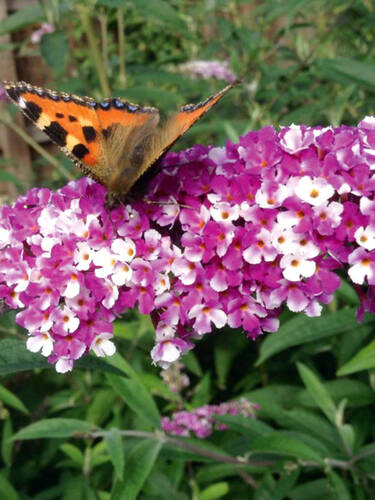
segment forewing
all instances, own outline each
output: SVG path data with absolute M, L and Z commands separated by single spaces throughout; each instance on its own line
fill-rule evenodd
M 236 82 L 226 86 L 222 90 L 197 104 L 189 104 L 182 107 L 179 112 L 170 118 L 162 129 L 159 140 L 155 141 L 155 145 L 151 152 L 147 161 L 149 166 L 153 164 L 159 158 L 190 128 L 206 113 L 231 89 L 240 82 Z M 143 168 L 143 172 L 147 169 Z
M 108 159 L 103 166 L 103 159 L 106 155 L 105 146 L 112 126 L 119 125 L 126 127 L 136 127 L 144 123 L 158 111 L 154 108 L 143 108 L 119 99 L 106 100 L 100 103 L 89 97 L 82 97 L 33 86 L 24 82 L 3 82 L 7 94 L 20 108 L 26 116 L 30 119 L 43 131 L 61 148 L 63 152 L 74 160 L 86 174 L 106 185 L 109 176 L 108 167 L 111 163 Z

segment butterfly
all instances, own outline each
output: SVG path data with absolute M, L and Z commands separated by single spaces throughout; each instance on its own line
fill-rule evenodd
M 125 199 L 136 191 L 136 186 L 142 184 L 144 178 L 156 175 L 155 166 L 164 153 L 200 118 L 232 88 L 239 82 L 229 84 L 222 90 L 197 104 L 187 104 L 159 126 L 159 112 L 157 108 L 140 106 L 119 98 L 110 98 L 100 102 L 90 97 L 81 97 L 34 86 L 24 82 L 3 82 L 3 86 L 11 99 L 34 124 L 47 134 L 61 149 L 87 175 L 108 188 L 107 202 Z

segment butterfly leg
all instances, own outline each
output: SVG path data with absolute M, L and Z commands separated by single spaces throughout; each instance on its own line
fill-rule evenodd
M 180 207 L 181 208 L 188 208 L 193 209 L 193 207 L 188 205 L 183 204 L 178 202 L 166 201 L 167 202 L 151 200 L 144 198 L 143 198 L 140 200 L 147 204 L 156 204 L 162 206 L 176 205 Z

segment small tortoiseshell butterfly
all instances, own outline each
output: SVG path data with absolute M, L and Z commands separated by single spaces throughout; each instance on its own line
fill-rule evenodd
M 183 107 L 166 121 L 162 126 L 158 126 L 159 118 L 159 110 L 152 107 L 142 107 L 119 98 L 112 98 L 99 102 L 89 97 L 81 97 L 37 87 L 24 82 L 3 82 L 7 94 L 21 109 L 23 113 L 51 138 L 60 148 L 68 156 L 88 175 L 108 188 L 108 201 L 115 201 L 130 194 L 132 189 L 137 182 L 174 143 L 184 133 L 238 82 L 229 85 L 207 99 L 195 105 L 190 104 Z

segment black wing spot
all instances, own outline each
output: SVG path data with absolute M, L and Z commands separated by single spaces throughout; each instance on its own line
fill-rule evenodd
M 35 103 L 31 102 L 27 102 L 25 107 L 24 110 L 25 114 L 30 118 L 35 121 L 37 121 L 42 111 L 41 107 Z
M 64 114 L 62 113 L 57 112 L 55 115 L 57 118 L 64 118 Z
M 43 130 L 60 146 L 65 146 L 66 144 L 66 140 L 67 132 L 58 122 L 54 121 L 52 121 L 49 126 L 44 128 Z
M 19 93 L 18 89 L 14 88 L 6 88 L 6 91 L 8 95 L 12 100 L 17 101 L 19 97 L 20 93 Z
M 96 132 L 93 126 L 83 126 L 82 129 L 84 136 L 87 142 L 89 143 L 95 140 L 96 136 Z
M 69 115 L 68 117 L 70 122 L 74 122 L 78 120 L 77 119 L 75 116 Z
M 73 147 L 72 152 L 77 158 L 81 160 L 89 151 L 83 144 L 78 144 Z

